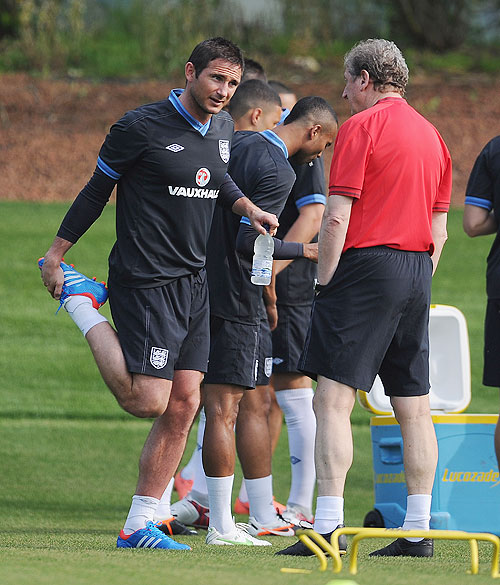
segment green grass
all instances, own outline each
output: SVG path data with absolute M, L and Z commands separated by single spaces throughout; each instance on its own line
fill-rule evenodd
M 49 246 L 68 205 L 13 202 L 1 202 L 0 248 L 3 257 L 0 266 L 0 364 L 2 375 L 0 410 L 0 584 L 5 585 L 31 583 L 56 585 L 140 582 L 242 585 L 252 582 L 261 585 L 325 584 L 340 577 L 318 571 L 317 560 L 273 557 L 269 550 L 208 548 L 203 543 L 204 535 L 184 540 L 193 546 L 192 554 L 155 551 L 118 551 L 115 547 L 116 537 L 126 515 L 137 477 L 137 460 L 151 422 L 135 419 L 122 412 L 101 380 L 84 341 L 64 312 L 54 315 L 57 305 L 42 287 L 36 262 Z M 498 412 L 497 390 L 481 387 L 482 324 L 485 302 L 484 280 L 485 260 L 492 238 L 469 239 L 461 232 L 461 211 L 455 210 L 450 214 L 449 239 L 434 283 L 433 302 L 460 307 L 468 320 L 472 365 L 472 402 L 468 412 Z M 480 544 L 480 576 L 468 576 L 468 544 L 438 542 L 434 560 L 390 559 L 371 561 L 366 553 L 386 541 L 364 542 L 360 548 L 358 585 L 424 584 L 438 581 L 443 585 L 489 582 L 490 545 Z M 346 487 L 346 522 L 358 526 L 373 505 L 373 471 L 369 425 L 370 414 L 357 406 L 353 418 L 355 461 Z M 99 221 L 66 257 L 80 269 L 103 280 L 106 276 L 107 255 L 113 243 L 114 208 L 109 206 Z M 286 501 L 290 479 L 286 433 L 282 435 L 273 464 L 276 499 Z M 281 566 L 314 569 L 308 576 L 280 573 Z M 290 543 L 288 539 L 276 537 L 271 553 Z M 348 579 L 347 565 L 339 576 Z M 237 468 L 236 488 L 242 474 Z M 195 439 L 191 436 L 187 456 Z

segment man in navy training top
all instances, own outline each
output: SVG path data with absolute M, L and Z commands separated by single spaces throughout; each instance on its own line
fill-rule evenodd
M 266 82 L 256 78 L 250 78 L 239 85 L 227 109 L 234 121 L 236 131 L 246 130 L 257 132 L 275 127 L 281 118 L 281 104 L 279 96 L 270 88 Z M 205 427 L 205 414 L 202 408 L 198 422 L 196 444 L 188 463 L 175 477 L 175 486 L 181 500 L 186 497 L 198 505 L 198 513 L 194 510 L 180 512 L 184 523 L 198 527 L 208 528 L 208 496 L 202 462 L 201 452 Z M 269 343 L 269 348 L 261 348 L 265 355 L 259 358 L 259 376 L 265 374 L 263 371 L 266 364 L 270 364 L 272 351 Z M 179 504 L 175 503 L 171 510 L 174 515 L 178 513 Z M 244 408 L 245 399 L 240 404 L 240 413 Z M 245 59 L 245 68 L 244 77 L 246 77 L 247 65 L 247 59 Z M 264 315 L 263 324 L 268 317 Z M 263 382 L 267 384 L 268 378 Z M 171 497 L 167 492 L 166 497 Z
M 231 42 L 220 37 L 204 41 L 195 47 L 185 67 L 186 85 L 184 90 L 173 90 L 167 99 L 129 112 L 112 127 L 100 151 L 96 170 L 67 213 L 51 247 L 39 262 L 42 279 L 50 294 L 61 303 L 85 336 L 104 380 L 123 409 L 136 416 L 156 419 L 144 446 L 139 463 L 139 479 L 128 517 L 117 541 L 117 547 L 136 548 L 190 549 L 166 536 L 155 524 L 158 502 L 181 458 L 190 426 L 199 404 L 199 386 L 207 366 L 209 342 L 207 282 L 204 268 L 207 241 L 216 202 L 239 214 L 250 218 L 252 225 L 262 233 L 267 223 L 274 232 L 278 224 L 275 216 L 260 210 L 241 193 L 227 173 L 234 121 L 223 110 L 240 82 L 243 65 L 242 52 Z M 106 300 L 107 292 L 104 286 L 88 279 L 62 261 L 63 256 L 100 215 L 117 184 L 116 241 L 109 258 L 109 298 L 116 331 L 97 310 Z
M 281 533 L 282 524 L 272 504 L 271 451 L 267 419 L 263 421 L 260 433 L 255 430 L 256 416 L 250 438 L 261 437 L 263 442 L 261 465 L 246 482 L 252 506 L 248 526 L 235 525 L 232 518 L 231 497 L 235 458 L 234 430 L 240 401 L 245 391 L 255 388 L 258 373 L 259 325 L 261 315 L 262 289 L 252 284 L 250 278 L 254 238 L 245 217 L 241 222 L 218 210 L 215 214 L 209 241 L 207 260 L 210 296 L 211 341 L 209 367 L 202 390 L 206 416 L 203 456 L 203 464 L 207 478 L 210 514 L 210 525 L 207 537 L 207 544 L 233 545 L 265 543 L 255 539 L 251 542 L 246 532 L 252 536 Z M 271 213 L 280 214 L 296 177 L 287 158 L 305 164 L 316 158 L 334 139 L 337 128 L 335 111 L 321 98 L 309 97 L 299 101 L 284 125 L 272 131 L 238 133 L 233 144 L 230 169 L 237 184 L 245 189 L 252 201 Z M 302 256 L 315 259 L 316 245 L 275 240 L 275 258 L 293 258 Z M 238 441 L 245 441 L 244 431 L 237 426 Z
M 483 383 L 485 386 L 500 387 L 500 232 L 500 135 L 487 142 L 476 160 L 467 184 L 463 221 L 464 230 L 471 237 L 492 234 L 496 234 L 487 261 L 486 281 L 487 285 L 487 305 L 485 318 Z M 496 424 L 494 443 L 497 461 L 500 466 L 500 423 Z

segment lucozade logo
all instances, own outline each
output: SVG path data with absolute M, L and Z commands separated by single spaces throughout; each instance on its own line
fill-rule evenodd
M 452 471 L 447 468 L 445 468 L 441 481 L 446 482 L 489 482 L 495 484 L 490 487 L 494 487 L 500 483 L 499 478 L 500 474 L 492 469 L 488 472 L 480 471 Z

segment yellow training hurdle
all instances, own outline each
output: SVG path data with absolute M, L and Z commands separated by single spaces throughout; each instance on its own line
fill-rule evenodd
M 466 540 L 470 542 L 471 560 L 470 574 L 478 574 L 479 568 L 478 541 L 490 542 L 493 546 L 493 552 L 491 566 L 491 578 L 500 578 L 499 569 L 500 540 L 496 535 L 488 533 L 471 533 L 462 531 L 442 530 L 431 530 L 427 531 L 375 528 L 351 527 L 344 527 L 336 530 L 332 535 L 330 543 L 312 529 L 301 530 L 296 533 L 298 537 L 318 558 L 320 564 L 319 571 L 326 571 L 328 564 L 326 553 L 332 558 L 333 572 L 338 573 L 343 567 L 338 545 L 338 539 L 340 535 L 352 535 L 353 537 L 351 545 L 349 571 L 353 575 L 357 574 L 357 558 L 360 541 L 367 538 L 388 538 L 393 539 L 403 537 L 423 537 L 438 540 Z

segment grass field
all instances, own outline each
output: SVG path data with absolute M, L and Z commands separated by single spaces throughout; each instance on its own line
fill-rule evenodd
M 50 299 L 40 281 L 36 260 L 48 248 L 67 206 L 59 204 L 0 202 L 1 297 L 0 314 L 0 363 L 2 382 L 0 409 L 0 583 L 4 585 L 31 583 L 62 585 L 140 582 L 233 585 L 252 583 L 267 585 L 324 584 L 350 578 L 346 565 L 340 575 L 318 572 L 316 559 L 276 558 L 267 550 L 204 546 L 204 535 L 183 540 L 193 546 L 191 554 L 144 550 L 119 551 L 114 547 L 135 487 L 137 458 L 151 423 L 134 419 L 121 411 L 99 377 L 85 343 L 63 310 L 55 317 L 56 303 Z M 482 324 L 485 302 L 484 271 L 491 238 L 468 239 L 461 231 L 461 210 L 450 213 L 449 238 L 433 287 L 433 302 L 453 305 L 462 310 L 468 320 L 472 367 L 472 402 L 467 412 L 498 412 L 498 390 L 481 387 Z M 431 583 L 438 581 L 443 585 L 489 582 L 490 545 L 480 544 L 480 576 L 465 575 L 468 567 L 468 545 L 461 543 L 437 542 L 434 560 L 368 559 L 367 552 L 386 541 L 362 544 L 356 581 L 360 585 Z M 373 488 L 369 414 L 357 406 L 354 413 L 355 463 L 349 475 L 346 493 L 346 524 L 360 526 L 367 511 L 373 507 Z M 105 279 L 107 256 L 113 241 L 114 209 L 110 208 L 67 257 L 83 272 Z M 273 465 L 276 498 L 286 502 L 289 479 L 286 433 L 282 434 Z M 311 575 L 289 575 L 279 572 L 282 566 L 314 569 Z M 277 537 L 271 553 L 290 543 L 289 539 Z M 109 316 L 107 304 L 102 310 Z

